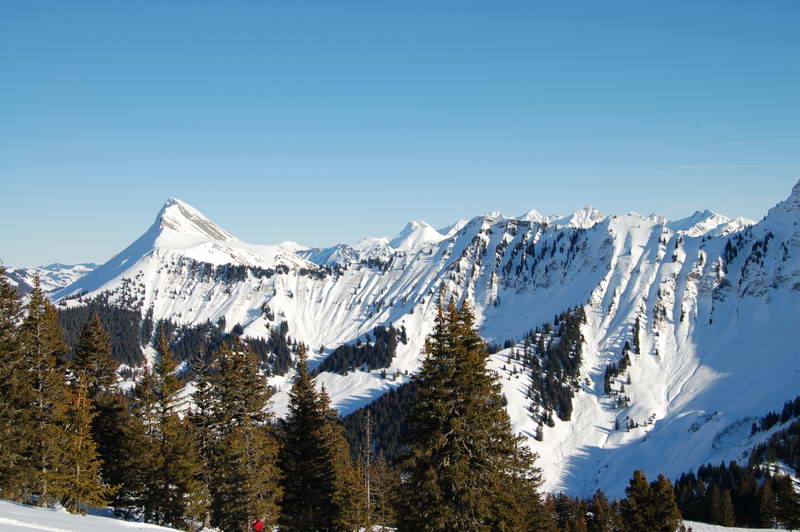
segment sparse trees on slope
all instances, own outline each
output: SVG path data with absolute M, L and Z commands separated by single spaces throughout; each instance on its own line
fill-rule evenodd
M 420 372 L 415 378 L 418 394 L 410 419 L 410 449 L 405 465 L 407 477 L 404 493 L 404 507 L 398 523 L 400 530 L 428 531 L 451 530 L 520 530 L 527 528 L 526 517 L 530 508 L 541 504 L 536 490 L 540 481 L 539 470 L 533 467 L 534 458 L 524 445 L 521 438 L 513 434 L 496 379 L 485 367 L 487 354 L 483 343 L 474 328 L 474 317 L 466 304 L 458 311 L 452 302 L 446 313 L 440 308 L 435 327 L 426 344 L 426 357 Z

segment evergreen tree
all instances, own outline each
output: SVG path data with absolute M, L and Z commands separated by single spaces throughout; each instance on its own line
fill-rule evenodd
M 259 373 L 257 358 L 237 338 L 232 345 L 224 344 L 218 352 L 219 373 L 213 379 L 211 389 L 211 417 L 212 437 L 210 489 L 212 525 L 227 531 L 248 530 L 250 518 L 259 517 L 269 526 L 274 526 L 278 517 L 278 502 L 281 493 L 277 464 L 277 446 L 269 422 L 271 418 L 268 411 L 269 390 L 264 376 Z
M 446 313 L 440 307 L 434 330 L 426 342 L 426 357 L 420 372 L 415 378 L 418 395 L 410 416 L 411 434 L 405 468 L 407 475 L 403 507 L 398 524 L 400 530 L 500 530 L 525 528 L 526 509 L 540 505 L 536 489 L 540 481 L 539 470 L 533 467 L 534 457 L 513 433 L 495 377 L 486 370 L 487 351 L 474 326 L 474 316 L 465 303 L 459 312 L 451 302 Z
M 793 486 L 792 478 L 787 475 L 779 475 L 774 478 L 774 491 L 776 498 L 776 516 L 779 523 L 791 530 L 800 529 L 800 499 Z
M 652 483 L 650 487 L 650 491 L 651 499 L 650 504 L 652 516 L 651 526 L 650 530 L 657 532 L 674 532 L 681 526 L 682 522 L 681 514 L 678 508 L 672 484 L 664 475 L 659 474 L 657 480 Z M 730 504 L 730 495 L 728 492 L 728 501 Z M 730 510 L 732 514 L 733 509 L 731 503 Z
M 654 529 L 651 526 L 654 520 L 651 502 L 652 498 L 651 489 L 642 470 L 636 470 L 633 475 L 628 486 L 625 490 L 626 498 L 622 500 L 620 507 L 621 518 L 625 532 L 649 532 Z
M 75 347 L 75 355 L 72 361 L 72 366 L 77 377 L 84 381 L 88 387 L 88 394 L 92 401 L 96 403 L 100 395 L 107 395 L 112 392 L 112 388 L 117 378 L 116 371 L 118 364 L 111 359 L 112 350 L 110 338 L 102 326 L 98 313 L 94 313 L 91 319 L 82 328 Z
M 612 532 L 616 530 L 616 517 L 609 504 L 609 502 L 602 490 L 597 490 L 589 504 L 588 511 L 590 515 L 587 523 L 588 527 L 588 532 Z
M 775 496 L 773 488 L 773 480 L 768 474 L 765 478 L 758 495 L 758 525 L 764 528 L 772 528 L 776 523 L 776 517 Z
M 101 322 L 99 315 L 96 311 L 82 327 L 75 345 L 75 355 L 71 363 L 74 378 L 86 384 L 88 396 L 96 413 L 93 419 L 91 432 L 102 462 L 102 477 L 108 486 L 120 486 L 125 478 L 124 431 L 129 422 L 127 401 L 116 387 L 118 363 L 112 360 L 112 348 L 111 341 Z
M 319 395 L 319 405 L 325 416 L 325 424 L 323 429 L 324 439 L 327 444 L 334 471 L 334 501 L 339 513 L 338 522 L 334 524 L 336 529 L 345 530 L 356 530 L 367 523 L 368 519 L 366 508 L 363 502 L 365 497 L 364 486 L 361 480 L 365 473 L 355 466 L 350 455 L 349 447 L 345 438 L 342 426 L 339 422 L 337 412 L 330 407 L 330 401 L 324 386 Z
M 18 326 L 22 316 L 22 309 L 16 292 L 7 280 L 4 269 L 0 266 L 0 439 L 3 443 L 0 447 L 0 496 L 7 499 L 19 500 L 22 496 L 19 487 L 19 476 L 24 462 L 24 441 L 23 433 L 26 428 L 22 421 L 21 408 L 25 406 L 24 400 L 20 398 L 23 383 L 22 379 L 23 375 Z
M 70 399 L 65 418 L 65 439 L 63 449 L 63 460 L 59 467 L 59 483 L 62 503 L 69 512 L 85 513 L 87 507 L 107 505 L 109 496 L 115 491 L 103 482 L 101 475 L 101 464 L 94 440 L 92 438 L 92 420 L 96 415 L 88 396 L 86 383 L 80 382 L 71 390 Z
M 20 328 L 20 366 L 23 372 L 16 374 L 21 393 L 15 399 L 21 402 L 17 406 L 22 415 L 17 421 L 23 424 L 24 433 L 19 435 L 25 445 L 25 460 L 20 471 L 19 483 L 24 493 L 36 495 L 38 504 L 44 506 L 59 501 L 63 488 L 60 482 L 66 450 L 63 446 L 68 437 L 65 429 L 68 400 L 68 392 L 65 373 L 59 363 L 67 350 L 57 319 L 57 312 L 44 296 L 37 276 L 27 307 L 26 316 Z
M 289 394 L 289 411 L 282 429 L 282 447 L 280 455 L 283 491 L 281 506 L 280 527 L 282 531 L 327 531 L 340 530 L 339 524 L 342 517 L 342 509 L 336 494 L 336 469 L 330 439 L 330 426 L 325 402 L 315 388 L 313 379 L 309 375 L 305 350 L 301 345 L 296 364 L 297 373 Z
M 204 500 L 199 479 L 201 464 L 194 437 L 194 432 L 188 422 L 180 417 L 179 413 L 184 407 L 179 395 L 183 386 L 177 374 L 179 363 L 171 352 L 166 335 L 162 328 L 159 336 L 157 348 L 158 353 L 154 367 L 155 421 L 157 428 L 155 432 L 156 440 L 153 446 L 158 451 L 157 467 L 150 474 L 152 479 L 148 488 L 152 495 L 147 499 L 155 503 L 151 509 L 157 523 L 180 528 L 187 527 L 190 519 L 199 517 L 204 511 L 203 504 Z

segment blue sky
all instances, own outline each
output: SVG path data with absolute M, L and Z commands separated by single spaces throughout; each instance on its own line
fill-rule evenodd
M 103 261 L 146 230 L 166 197 L 181 197 L 241 239 L 266 244 L 290 239 L 315 246 L 398 232 L 408 219 L 423 219 L 436 226 L 495 210 L 512 216 L 534 208 L 546 213 L 568 213 L 588 204 L 610 213 L 635 211 L 679 218 L 701 208 L 759 219 L 800 177 L 800 1 L 557 2 L 237 2 L 70 1 L 4 2 L 0 5 L 0 176 L 4 198 L 0 212 L 0 259 L 12 266 L 54 262 Z

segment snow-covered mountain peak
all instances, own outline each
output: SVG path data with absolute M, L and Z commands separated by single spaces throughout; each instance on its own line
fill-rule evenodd
M 796 221 L 800 214 L 800 181 L 798 181 L 792 189 L 791 193 L 787 199 L 779 203 L 768 211 L 767 218 L 778 220 L 788 217 L 792 221 Z
M 397 236 L 388 243 L 391 248 L 402 251 L 406 251 L 418 249 L 427 244 L 439 242 L 447 238 L 429 224 L 423 221 L 411 220 Z
M 542 214 L 536 209 L 531 209 L 526 213 L 518 217 L 518 219 L 526 221 L 534 222 L 539 224 L 548 222 L 550 218 Z
M 161 230 L 167 230 L 186 235 L 198 236 L 204 239 L 237 242 L 238 239 L 214 223 L 192 206 L 176 198 L 169 198 L 158 214 L 155 223 Z
M 569 227 L 577 229 L 589 229 L 606 218 L 606 215 L 591 206 L 587 206 L 566 217 L 555 220 L 554 222 L 557 227 Z

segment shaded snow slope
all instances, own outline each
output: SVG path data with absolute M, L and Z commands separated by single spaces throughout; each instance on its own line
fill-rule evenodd
M 534 441 L 538 423 L 531 417 L 526 392 L 530 377 L 521 367 L 516 375 L 501 375 L 514 428 L 528 436 L 544 470 L 547 489 L 586 496 L 600 486 L 612 496 L 620 496 L 634 468 L 643 468 L 650 477 L 662 472 L 672 477 L 706 462 L 736 459 L 770 433 L 748 434 L 753 419 L 779 407 L 800 388 L 800 345 L 791 316 L 800 315 L 800 184 L 757 225 L 703 211 L 678 222 L 635 214 L 606 216 L 589 207 L 568 217 L 543 219 L 531 213 L 516 219 L 490 213 L 440 232 L 423 223 L 410 224 L 394 239 L 375 238 L 325 249 L 306 249 L 299 245 L 257 246 L 241 243 L 181 202 L 168 202 L 151 228 L 131 246 L 89 275 L 57 293 L 57 297 L 87 291 L 84 300 L 105 291 L 110 300 L 186 325 L 224 318 L 229 328 L 239 322 L 248 336 L 265 337 L 285 319 L 291 337 L 310 345 L 313 365 L 339 345 L 362 339 L 378 325 L 405 326 L 409 342 L 399 347 L 386 373 L 400 377 L 381 379 L 380 370 L 319 375 L 340 413 L 348 413 L 406 381 L 418 368 L 424 339 L 432 327 L 440 291 L 474 306 L 483 337 L 495 343 L 514 342 L 567 309 L 581 304 L 585 311 L 583 355 L 571 418 L 543 427 L 544 441 Z M 625 374 L 614 379 L 612 396 L 604 395 L 603 375 L 608 364 L 621 360 L 624 343 L 633 344 L 637 336 L 641 347 Z M 290 375 L 275 378 L 274 411 L 284 414 Z M 495 354 L 489 364 L 499 372 L 511 349 Z M 629 404 L 623 408 L 615 406 L 624 384 Z M 68 299 L 63 304 L 80 305 L 80 300 Z M 624 430 L 631 419 L 638 427 Z
M 176 529 L 149 524 L 125 521 L 96 515 L 81 516 L 68 513 L 64 510 L 55 510 L 28 506 L 7 501 L 0 500 L 0 532 L 32 532 L 36 531 L 51 532 L 130 532 L 139 530 L 156 532 L 157 531 L 172 531 Z

